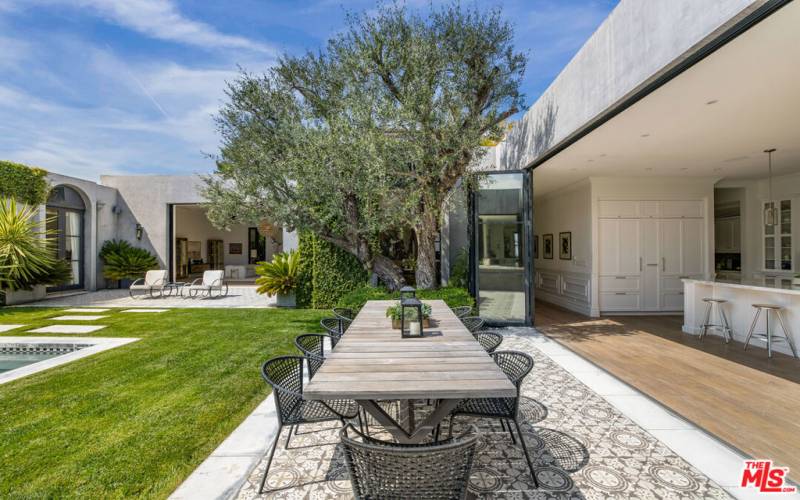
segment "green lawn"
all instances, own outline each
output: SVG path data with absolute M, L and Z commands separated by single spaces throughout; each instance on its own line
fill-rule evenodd
M 59 498 L 66 497 L 105 498 L 137 496 L 163 498 L 170 494 L 251 411 L 269 392 L 259 373 L 260 364 L 271 356 L 295 352 L 292 342 L 297 333 L 320 330 L 319 323 L 326 311 L 261 309 L 182 309 L 152 314 L 124 314 L 115 309 L 108 318 L 96 322 L 109 326 L 93 335 L 104 337 L 138 337 L 142 340 L 104 352 L 0 386 L 0 498 Z M 61 309 L 0 308 L 0 324 L 27 324 L 31 328 L 54 323 L 49 318 L 62 314 Z M 25 335 L 16 330 L 2 335 Z

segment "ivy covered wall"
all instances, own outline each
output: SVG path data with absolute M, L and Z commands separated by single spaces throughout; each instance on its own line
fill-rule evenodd
M 301 255 L 299 286 L 296 292 L 297 305 L 301 307 L 322 308 L 329 308 L 334 306 L 342 296 L 357 288 L 362 286 L 368 281 L 368 275 L 356 258 L 350 254 L 319 238 L 307 232 L 300 235 L 298 249 Z
M 21 164 L 3 160 L 0 160 L 0 198 L 12 198 L 18 201 L 30 205 L 39 205 L 45 203 L 49 193 L 50 187 L 46 179 L 47 172 L 42 169 L 31 167 Z

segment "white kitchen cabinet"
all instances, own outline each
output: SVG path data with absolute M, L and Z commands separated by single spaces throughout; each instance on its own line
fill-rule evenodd
M 610 217 L 601 217 L 598 222 L 599 252 L 599 305 L 601 311 L 680 311 L 683 307 L 683 278 L 703 279 L 705 266 L 705 221 L 702 201 L 661 202 L 643 201 L 638 203 L 637 213 L 641 216 L 622 218 L 617 216 L 620 212 L 621 205 L 609 206 L 606 212 Z M 629 205 L 623 205 L 628 212 L 634 212 Z

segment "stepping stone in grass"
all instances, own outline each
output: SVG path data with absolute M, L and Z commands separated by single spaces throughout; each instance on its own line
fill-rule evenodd
M 105 318 L 109 316 L 99 315 L 65 315 L 56 317 L 50 319 L 56 321 L 92 321 Z
M 69 308 L 71 309 L 66 309 L 62 312 L 73 313 L 103 313 L 111 310 L 107 308 Z
M 137 309 L 130 309 L 121 311 L 121 312 L 126 313 L 157 313 L 166 312 L 169 310 L 167 309 L 156 309 L 141 308 Z
M 0 332 L 5 332 L 18 328 L 22 327 L 27 325 L 13 324 L 0 324 Z
M 91 333 L 104 328 L 106 326 L 92 325 L 52 325 L 27 331 L 26 333 L 48 333 L 71 334 L 82 334 Z

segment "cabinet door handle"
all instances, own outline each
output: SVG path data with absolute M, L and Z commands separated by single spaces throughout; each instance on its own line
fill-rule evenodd
M 641 272 L 643 268 L 642 261 L 643 263 L 642 258 L 643 257 L 640 257 L 639 260 L 639 264 L 640 272 Z
M 666 261 L 665 257 L 662 257 L 662 271 L 665 271 L 666 265 Z
M 615 292 L 615 295 L 626 295 L 626 292 Z
M 615 279 L 626 279 L 626 276 L 616 276 Z

